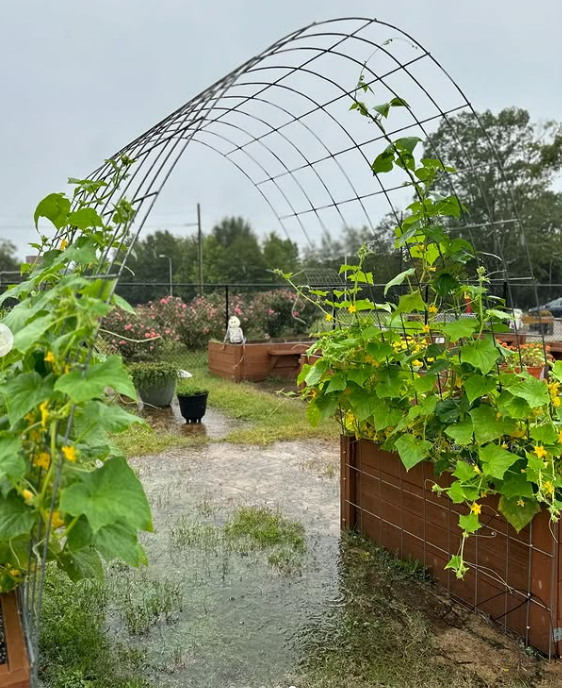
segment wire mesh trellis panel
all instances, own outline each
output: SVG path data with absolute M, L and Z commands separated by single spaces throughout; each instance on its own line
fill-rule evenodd
M 180 158 L 196 145 L 231 162 L 256 190 L 288 237 L 310 240 L 338 223 L 342 228 L 365 225 L 374 231 L 379 218 L 389 213 L 397 225 L 401 225 L 403 208 L 411 200 L 400 173 L 372 174 L 371 163 L 386 145 L 385 136 L 349 111 L 359 72 L 382 99 L 403 98 L 409 105 L 399 110 L 387 135 L 416 136 L 426 140 L 429 155 L 441 159 L 440 139 L 434 135 L 439 127 L 453 142 L 458 160 L 453 161 L 470 184 L 462 186 L 453 175 L 444 174 L 441 181 L 444 192 L 455 194 L 460 186 L 469 188 L 469 198 L 460 198 L 467 206 L 478 205 L 478 217 L 463 217 L 446 228 L 472 238 L 473 243 L 488 250 L 484 259 L 492 277 L 507 286 L 507 303 L 541 304 L 527 255 L 525 239 L 509 185 L 492 144 L 463 92 L 422 45 L 393 25 L 367 18 L 351 17 L 312 24 L 287 35 L 215 83 L 118 151 L 112 159 L 127 156 L 137 162 L 119 192 L 107 195 L 98 211 L 109 217 L 117 200 L 128 197 L 136 212 L 126 249 L 116 257 L 107 252 L 100 259 L 105 279 L 117 280 L 124 275 L 124 266 L 151 211 Z M 44 547 L 21 595 L 35 680 L 37 676 L 41 594 L 47 551 Z M 500 192 L 500 204 L 489 198 L 479 169 L 457 132 L 454 116 L 462 113 L 480 134 L 479 145 L 488 152 Z M 112 163 L 105 163 L 93 175 L 94 180 L 106 180 L 112 172 Z M 544 605 L 554 610 L 557 592 L 554 584 Z M 539 327 L 538 338 L 544 341 L 541 312 L 535 317 Z M 166 298 L 166 292 L 155 291 L 150 298 Z M 557 537 L 552 537 L 552 548 L 558 549 Z M 128 285 L 122 284 L 121 293 L 127 295 Z M 549 654 L 558 648 L 549 642 Z M 184 299 L 193 295 L 187 286 Z M 552 557 L 553 574 L 557 559 Z M 514 251 L 518 260 L 511 264 Z M 529 588 L 521 593 L 528 598 Z

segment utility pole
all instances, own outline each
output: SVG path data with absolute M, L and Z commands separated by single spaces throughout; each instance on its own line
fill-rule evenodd
M 198 238 L 198 268 L 200 289 L 200 293 L 203 294 L 204 289 L 203 284 L 203 239 L 201 219 L 201 210 L 200 205 L 201 204 L 197 203 L 197 216 Z

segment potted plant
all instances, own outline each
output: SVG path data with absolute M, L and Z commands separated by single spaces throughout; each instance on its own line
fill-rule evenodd
M 180 408 L 180 411 L 186 422 L 190 422 L 199 423 L 206 413 L 206 409 L 208 394 L 208 390 L 200 387 L 190 380 L 184 380 L 179 383 L 176 392 Z
M 95 348 L 101 319 L 117 307 L 132 311 L 131 306 L 114 293 L 117 280 L 95 277 L 106 274 L 110 266 L 104 257 L 123 248 L 135 212 L 124 197 L 112 206 L 112 212 L 102 217 L 96 210 L 97 205 L 115 194 L 132 161 L 126 158 L 108 162 L 115 172 L 111 181 L 70 180 L 75 189 L 72 199 L 61 193 L 52 193 L 40 202 L 35 212 L 35 225 L 42 217 L 55 225 L 54 239 L 42 235 L 34 246 L 43 259 L 22 266 L 23 281 L 0 295 L 0 308 L 9 301 L 12 305 L 1 321 L 13 334 L 13 345 L 0 356 L 0 445 L 2 490 L 0 496 L 0 594 L 8 656 L 6 665 L 1 667 L 0 685 L 26 685 L 27 662 L 22 654 L 25 643 L 16 644 L 15 654 L 10 650 L 13 638 L 22 633 L 13 590 L 23 583 L 32 586 L 34 605 L 30 612 L 40 618 L 42 597 L 39 591 L 42 569 L 50 562 L 58 573 L 76 580 L 86 577 L 103 578 L 104 561 L 118 559 L 133 567 L 147 562 L 137 536 L 140 530 L 152 531 L 151 513 L 143 488 L 121 451 L 112 443 L 111 436 L 143 421 L 115 403 L 118 393 L 137 398 L 135 389 L 121 356 L 103 354 Z M 31 644 L 38 642 L 35 628 Z M 36 679 L 37 664 L 30 669 Z
M 530 374 L 537 379 L 543 378 L 548 370 L 548 364 L 554 361 L 553 357 L 549 353 L 550 347 L 538 342 L 521 344 L 517 346 L 501 342 L 502 347 L 507 351 L 508 355 L 502 368 L 508 371 L 519 373 L 523 367 Z
M 132 379 L 143 403 L 149 406 L 158 407 L 167 407 L 171 405 L 176 385 L 178 373 L 178 369 L 175 365 L 165 362 L 138 362 L 133 363 L 128 366 Z

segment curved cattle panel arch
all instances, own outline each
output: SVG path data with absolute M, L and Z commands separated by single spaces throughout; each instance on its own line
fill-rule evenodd
M 378 220 L 388 212 L 399 226 L 402 210 L 411 200 L 400 169 L 381 175 L 372 173 L 371 163 L 387 144 L 387 136 L 415 136 L 425 141 L 439 127 L 445 127 L 458 149 L 458 174 L 468 178 L 484 212 L 477 224 L 471 224 L 470 216 L 461 217 L 458 228 L 471 235 L 477 249 L 479 231 L 498 238 L 492 264 L 498 279 L 509 286 L 508 262 L 505 255 L 506 228 L 516 251 L 525 250 L 525 237 L 510 188 L 498 156 L 468 99 L 434 57 L 414 38 L 391 24 L 368 18 L 353 17 L 318 22 L 292 32 L 220 79 L 121 149 L 89 177 L 95 180 L 110 180 L 114 171 L 112 161 L 124 156 L 136 161 L 128 178 L 97 207 L 100 214 L 111 215 L 116 202 L 125 197 L 137 211 L 128 232 L 131 239 L 123 250 L 110 256 L 110 248 L 100 259 L 97 275 L 119 278 L 153 207 L 182 156 L 196 145 L 228 160 L 248 180 L 271 211 L 280 228 L 290 239 L 303 238 L 309 242 L 325 230 L 363 225 L 375 232 Z M 400 97 L 408 104 L 394 110 L 391 125 L 385 134 L 350 110 L 360 73 L 381 102 Z M 482 134 L 480 144 L 491 154 L 485 170 L 477 167 L 456 130 L 454 116 L 464 112 Z M 501 199 L 491 197 L 479 175 L 492 174 L 501 188 Z M 30 649 L 36 675 L 41 594 Z M 455 175 L 446 174 L 446 189 L 470 208 L 472 199 L 459 197 Z M 438 147 L 428 149 L 429 156 L 444 161 Z M 532 267 L 528 259 L 528 273 L 517 276 L 533 283 Z M 37 583 L 35 568 L 31 585 L 34 600 Z M 125 228 L 116 226 L 114 238 Z M 41 568 L 42 577 L 46 561 L 46 549 Z M 501 219 L 498 214 L 497 204 L 502 205 Z
M 136 159 L 129 178 L 118 193 L 132 202 L 137 213 L 124 263 L 177 163 L 196 145 L 228 160 L 251 184 L 270 209 L 281 231 L 289 238 L 311 241 L 333 227 L 368 226 L 374 233 L 377 221 L 387 213 L 400 225 L 400 210 L 409 202 L 399 170 L 380 176 L 371 172 L 371 162 L 386 144 L 384 135 L 349 111 L 360 73 L 382 102 L 398 97 L 405 100 L 409 106 L 394 110 L 388 136 L 417 136 L 425 141 L 438 126 L 445 127 L 457 147 L 463 162 L 459 173 L 470 178 L 486 215 L 473 225 L 468 215 L 459 222 L 478 249 L 480 231 L 497 237 L 508 228 L 510 241 L 522 248 L 525 244 L 524 233 L 501 163 L 476 113 L 462 91 L 432 55 L 412 37 L 395 26 L 375 19 L 353 17 L 317 22 L 289 34 L 213 84 L 113 155 Z M 482 146 L 489 148 L 491 162 L 486 167 L 502 185 L 502 202 L 510 207 L 508 216 L 496 221 L 495 198 L 490 198 L 471 155 L 456 132 L 454 116 L 464 112 L 481 132 Z M 505 281 L 508 277 L 505 238 L 494 242 L 493 273 Z M 107 179 L 112 172 L 110 162 L 94 171 L 93 179 Z M 447 175 L 448 193 L 457 194 L 454 175 Z M 427 150 L 431 157 L 442 159 L 439 148 Z M 103 210 L 109 213 L 114 197 L 106 199 Z M 530 260 L 524 278 L 532 279 Z M 118 278 L 125 268 L 122 263 L 115 272 Z M 459 198 L 470 208 L 471 199 Z

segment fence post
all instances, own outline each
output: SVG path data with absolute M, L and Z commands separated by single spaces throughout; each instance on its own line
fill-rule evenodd
M 226 332 L 228 330 L 229 322 L 229 286 L 225 284 L 225 328 Z

